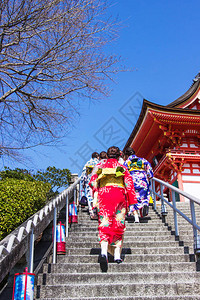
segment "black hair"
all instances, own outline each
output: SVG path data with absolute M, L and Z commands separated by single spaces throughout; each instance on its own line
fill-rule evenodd
M 135 151 L 130 147 L 129 147 L 125 149 L 124 154 L 128 156 L 135 154 Z
M 92 154 L 92 158 L 99 158 L 99 154 L 97 152 L 93 152 Z
M 100 159 L 107 159 L 108 157 L 107 158 L 107 153 L 104 151 L 100 152 L 100 156 L 99 154 Z
M 114 146 L 113 146 L 109 148 L 108 147 L 107 154 L 108 158 L 113 158 L 118 159 L 120 155 L 120 149 L 118 147 Z

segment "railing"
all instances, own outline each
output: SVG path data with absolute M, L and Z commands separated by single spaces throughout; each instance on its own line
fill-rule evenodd
M 0 283 L 14 266 L 27 251 L 29 246 L 29 264 L 28 268 L 29 272 L 33 273 L 34 249 L 34 242 L 38 237 L 46 228 L 50 223 L 53 219 L 53 225 L 54 229 L 53 234 L 53 263 L 57 262 L 56 261 L 56 234 L 57 216 L 57 212 L 63 208 L 66 204 L 66 237 L 68 237 L 68 199 L 73 195 L 75 200 L 77 197 L 77 190 L 78 192 L 77 186 L 80 182 L 80 178 L 75 181 L 75 182 L 62 192 L 54 199 L 47 204 L 39 211 L 31 217 L 25 222 L 0 242 L 0 263 L 1 267 L 0 276 Z
M 68 237 L 68 199 L 73 195 L 75 200 L 77 197 L 77 191 L 81 189 L 76 189 L 80 182 L 80 177 L 71 185 L 54 199 L 52 200 L 40 210 L 0 242 L 0 262 L 1 266 L 0 277 L 0 282 L 27 251 L 29 246 L 29 272 L 33 273 L 33 263 L 34 259 L 33 255 L 34 251 L 34 242 L 37 238 L 46 228 L 53 219 L 53 237 L 56 237 L 57 214 L 66 204 L 66 237 Z M 157 178 L 153 178 L 151 191 L 154 202 L 154 208 L 156 211 L 156 198 L 161 199 L 161 214 L 166 215 L 166 204 L 173 209 L 174 219 L 175 235 L 179 237 L 177 214 L 183 217 L 186 221 L 192 225 L 194 238 L 194 250 L 196 254 L 200 254 L 200 235 L 198 235 L 198 231 L 200 231 L 200 226 L 196 224 L 195 204 L 200 205 L 200 199 L 190 195 L 171 185 Z M 191 219 L 182 212 L 176 207 L 175 192 L 189 199 L 190 203 Z M 163 192 L 165 186 L 172 194 L 172 202 L 170 202 L 165 198 Z M 53 238 L 53 263 L 56 263 L 56 238 Z M 160 189 L 160 195 L 158 192 Z
M 200 205 L 200 199 L 197 198 L 161 180 L 154 177 L 151 181 L 151 189 L 150 189 L 153 196 L 154 206 L 154 210 L 156 211 L 157 210 L 156 205 L 156 198 L 159 198 L 161 201 L 161 213 L 164 217 L 165 216 L 167 215 L 166 204 L 172 208 L 173 209 L 174 219 L 175 236 L 179 236 L 178 222 L 177 215 L 178 214 L 182 217 L 189 223 L 191 224 L 193 228 L 194 244 L 194 252 L 197 256 L 198 255 L 200 254 L 200 236 L 198 233 L 200 230 L 200 226 L 196 224 L 195 204 Z M 182 212 L 176 207 L 175 193 L 177 193 L 183 196 L 189 200 L 190 204 L 191 219 Z M 163 194 L 164 187 L 168 189 L 169 189 L 170 192 L 172 196 L 172 200 L 170 203 L 164 196 L 164 192 Z M 158 191 L 159 189 L 160 193 L 159 195 Z M 156 186 L 157 183 L 157 188 Z

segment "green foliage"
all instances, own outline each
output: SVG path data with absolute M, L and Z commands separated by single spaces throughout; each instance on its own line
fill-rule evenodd
M 46 196 L 49 191 L 51 187 L 49 183 L 46 183 L 34 180 L 32 181 L 27 180 L 27 176 L 25 180 L 21 180 L 14 178 L 9 178 L 0 181 L 0 239 L 4 238 L 7 235 L 22 223 L 44 206 L 46 202 Z
M 50 166 L 45 170 L 47 171 L 38 171 L 34 177 L 37 180 L 44 181 L 42 182 L 47 182 L 51 184 L 52 189 L 55 189 L 55 192 L 57 192 L 59 188 L 68 186 L 71 179 L 71 171 L 70 173 L 69 169 L 58 169 L 53 166 L 54 167 L 50 167 Z
M 3 238 L 25 221 L 32 215 L 44 206 L 46 202 L 46 200 L 58 194 L 58 189 L 62 187 L 67 187 L 71 179 L 71 172 L 67 169 L 57 169 L 54 167 L 48 167 L 45 172 L 39 171 L 34 175 L 30 172 L 25 169 L 21 169 L 17 168 L 13 170 L 7 167 L 5 167 L 3 171 L 0 172 L 0 240 Z M 52 190 L 55 189 L 55 192 Z
M 4 167 L 4 170 L 2 171 L 0 171 L 0 180 L 4 180 L 8 178 L 13 178 L 21 180 L 32 181 L 35 179 L 31 176 L 30 172 L 25 169 L 16 168 L 13 170 L 8 167 Z

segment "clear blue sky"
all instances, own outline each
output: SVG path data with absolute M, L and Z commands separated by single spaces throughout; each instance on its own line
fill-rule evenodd
M 112 91 L 109 97 L 98 102 L 94 103 L 85 102 L 80 104 L 79 110 L 80 114 L 73 122 L 70 130 L 62 142 L 63 146 L 49 148 L 41 147 L 34 150 L 24 151 L 23 154 L 28 158 L 24 164 L 10 162 L 5 159 L 1 160 L 1 167 L 6 166 L 13 168 L 17 167 L 31 169 L 45 169 L 49 166 L 54 166 L 58 168 L 68 168 L 74 173 L 79 173 L 92 151 L 102 151 L 113 145 L 123 147 L 133 129 L 139 115 L 143 98 L 162 105 L 166 105 L 181 96 L 190 86 L 194 78 L 200 70 L 200 41 L 199 37 L 200 19 L 199 15 L 200 9 L 200 0 L 117 0 L 110 10 L 113 16 L 117 15 L 123 24 L 118 41 L 111 47 L 114 53 L 122 56 L 125 61 L 127 67 L 134 71 L 117 74 L 116 84 L 112 84 Z

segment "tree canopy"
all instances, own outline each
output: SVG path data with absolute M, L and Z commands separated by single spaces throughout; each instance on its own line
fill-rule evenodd
M 70 170 L 66 168 L 64 169 L 60 169 L 53 166 L 49 166 L 46 170 L 39 170 L 35 173 L 32 172 L 34 171 L 29 171 L 25 169 L 15 168 L 16 169 L 11 169 L 8 167 L 4 167 L 4 170 L 0 171 L 0 181 L 3 181 L 9 179 L 13 179 L 27 181 L 40 181 L 45 183 L 49 183 L 51 188 L 54 192 L 57 192 L 59 188 L 65 188 L 69 185 L 71 178 L 71 174 Z
M 103 50 L 106 45 L 116 38 L 117 21 L 107 16 L 107 4 L 105 0 L 0 0 L 0 147 L 1 155 L 17 156 L 18 150 L 55 141 L 61 137 L 66 124 L 70 123 L 70 118 L 73 107 L 73 99 L 88 97 L 93 100 L 100 95 L 107 95 L 109 90 L 106 81 L 111 78 L 113 73 L 118 71 L 119 58 Z
M 71 171 L 70 173 L 69 169 L 60 169 L 53 167 L 55 166 L 51 167 L 50 166 L 44 171 L 37 171 L 37 172 L 34 176 L 35 179 L 46 183 L 50 183 L 52 190 L 54 190 L 54 192 L 57 192 L 59 188 L 65 188 L 69 185 L 71 178 Z

